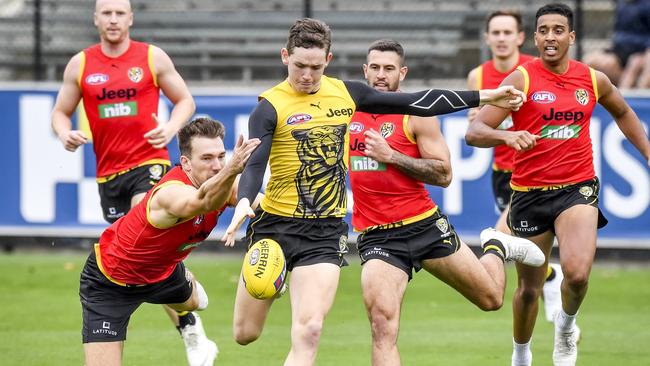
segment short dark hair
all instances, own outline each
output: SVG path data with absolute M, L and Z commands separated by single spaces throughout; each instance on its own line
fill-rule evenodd
M 219 137 L 223 140 L 225 133 L 225 128 L 221 122 L 207 117 L 200 117 L 193 120 L 182 128 L 178 133 L 178 141 L 181 155 L 189 157 L 191 155 L 192 149 L 191 142 L 193 137 L 200 137 L 215 138 Z
M 330 51 L 331 43 L 331 31 L 328 25 L 322 21 L 310 18 L 303 18 L 295 22 L 290 29 L 286 47 L 289 54 L 293 53 L 294 48 L 298 47 L 303 48 L 317 48 L 324 49 L 327 55 Z
M 384 52 L 394 52 L 400 56 L 400 64 L 404 64 L 405 53 L 402 45 L 398 42 L 394 40 L 390 39 L 382 39 L 372 42 L 370 45 L 367 53 L 370 54 L 370 52 L 374 50 Z
M 544 15 L 551 14 L 558 14 L 567 18 L 568 23 L 569 27 L 569 31 L 573 31 L 574 24 L 573 23 L 573 13 L 572 9 L 568 6 L 564 4 L 560 3 L 551 3 L 553 4 L 548 4 L 541 7 L 537 10 L 535 18 L 536 26 L 537 28 L 537 23 L 539 18 Z
M 485 29 L 486 32 L 489 32 L 489 27 L 490 21 L 494 18 L 498 16 L 508 16 L 514 18 L 516 22 L 517 26 L 517 31 L 519 32 L 523 31 L 523 23 L 521 13 L 515 10 L 498 10 L 489 14 L 486 20 Z

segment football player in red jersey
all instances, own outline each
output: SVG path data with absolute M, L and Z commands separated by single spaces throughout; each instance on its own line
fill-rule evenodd
M 361 278 L 364 301 L 371 325 L 373 365 L 397 365 L 401 363 L 397 342 L 402 301 L 408 283 L 415 271 L 423 269 L 455 289 L 483 311 L 498 310 L 502 305 L 505 286 L 504 259 L 512 259 L 530 264 L 529 259 L 537 254 L 538 265 L 543 264 L 543 254 L 533 243 L 488 229 L 480 235 L 485 254 L 479 260 L 460 239 L 448 219 L 430 197 L 423 183 L 444 187 L 448 186 L 452 178 L 450 155 L 436 117 L 421 117 L 399 114 L 374 114 L 356 111 L 350 123 L 350 155 L 349 168 L 350 184 L 354 199 L 352 222 L 355 230 L 360 231 L 357 244 L 363 268 Z M 368 84 L 377 90 L 396 92 L 407 73 L 403 47 L 393 40 L 378 40 L 370 45 L 363 69 Z M 513 255 L 521 249 L 531 257 Z
M 230 160 L 226 163 L 223 139 L 225 132 L 222 124 L 208 118 L 198 118 L 179 130 L 179 146 L 181 150 L 181 165 L 174 168 L 148 192 L 140 203 L 104 231 L 82 270 L 79 291 L 82 307 L 83 323 L 82 332 L 86 365 L 120 365 L 124 342 L 130 317 L 142 303 L 165 304 L 180 313 L 204 309 L 208 304 L 207 296 L 197 280 L 184 266 L 182 261 L 205 240 L 217 223 L 218 218 L 226 207 L 234 205 L 237 192 L 237 178 L 251 154 L 260 141 L 256 139 L 245 140 L 240 136 Z M 212 365 L 218 351 L 215 344 L 207 339 L 203 330 L 189 325 L 180 329 L 194 347 L 201 343 L 204 348 L 187 356 L 190 365 L 204 366 Z M 194 317 L 192 325 L 200 325 L 200 318 Z
M 468 84 L 469 88 L 498 87 L 505 78 L 520 65 L 533 59 L 534 56 L 521 53 L 520 50 L 525 38 L 522 21 L 521 14 L 515 11 L 496 10 L 487 16 L 486 24 L 485 41 L 491 52 L 491 59 L 473 69 L 468 75 Z M 507 145 L 498 145 L 493 148 L 494 159 L 492 170 L 492 186 L 496 207 L 501 213 L 494 228 L 507 234 L 511 233 L 506 223 L 512 191 L 510 183 L 515 150 Z M 554 316 L 561 306 L 560 291 L 560 286 L 562 278 L 561 267 L 555 263 L 549 263 L 542 294 L 546 318 L 549 322 L 553 322 Z M 500 129 L 508 130 L 513 128 L 512 120 L 509 116 L 499 125 Z M 475 118 L 480 108 L 471 108 L 468 113 L 468 118 L 470 122 Z
M 506 144 L 516 150 L 512 180 L 513 193 L 508 223 L 514 234 L 531 239 L 548 255 L 556 237 L 559 245 L 560 261 L 564 277 L 562 284 L 562 307 L 555 319 L 555 338 L 553 361 L 555 365 L 575 365 L 578 352 L 575 319 L 587 291 L 589 276 L 596 249 L 597 229 L 605 225 L 607 221 L 598 208 L 599 183 L 594 170 L 591 140 L 589 133 L 590 117 L 596 103 L 600 103 L 612 116 L 625 136 L 641 153 L 650 165 L 650 144 L 639 119 L 607 77 L 584 64 L 570 59 L 569 48 L 575 41 L 572 10 L 564 4 L 550 4 L 537 9 L 535 43 L 540 54 L 539 59 L 521 66 L 503 81 L 503 85 L 512 85 L 527 94 L 529 101 L 519 111 L 512 113 L 514 132 L 495 129 L 507 116 L 509 112 L 496 108 L 484 108 L 470 125 L 466 137 L 468 144 L 484 147 Z M 530 346 L 538 308 L 538 301 L 545 275 L 544 269 L 517 265 L 518 287 L 513 298 L 514 326 L 513 332 L 514 344 L 512 365 L 529 365 L 533 362 Z
M 72 152 L 92 139 L 97 162 L 97 180 L 104 219 L 110 223 L 115 222 L 143 199 L 146 192 L 163 177 L 171 164 L 166 146 L 176 133 L 191 117 L 195 109 L 194 101 L 184 81 L 177 71 L 168 55 L 161 48 L 132 40 L 129 32 L 133 22 L 133 14 L 129 0 L 96 0 L 94 21 L 98 30 L 100 42 L 74 55 L 66 66 L 61 87 L 52 114 L 52 127 L 65 149 Z M 81 100 L 93 135 L 88 137 L 81 129 L 73 129 L 71 118 Z M 168 122 L 162 123 L 157 118 L 160 89 L 174 105 Z M 180 320 L 175 310 L 164 308 L 179 331 L 182 325 L 201 326 L 193 319 L 196 314 L 188 313 Z M 196 347 L 185 347 L 190 359 L 190 353 L 202 352 Z

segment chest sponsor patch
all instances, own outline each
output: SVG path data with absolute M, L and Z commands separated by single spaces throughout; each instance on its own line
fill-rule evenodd
M 105 83 L 109 80 L 109 76 L 105 74 L 99 73 L 93 73 L 95 74 L 88 75 L 85 80 L 87 84 L 92 85 L 100 85 Z
M 541 138 L 563 140 L 575 138 L 578 138 L 581 130 L 581 125 L 547 125 L 542 127 L 541 134 L 540 133 Z
M 386 164 L 375 161 L 375 160 L 365 156 L 350 156 L 350 169 L 353 171 L 386 171 Z
M 138 114 L 137 102 L 120 102 L 122 103 L 117 103 L 101 104 L 98 106 L 100 119 L 104 119 L 111 118 L 129 116 L 134 116 Z

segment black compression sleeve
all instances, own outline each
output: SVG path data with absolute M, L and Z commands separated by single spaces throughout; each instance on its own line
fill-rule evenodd
M 269 158 L 273 136 L 277 122 L 277 114 L 272 104 L 263 98 L 258 104 L 250 116 L 248 125 L 249 133 L 249 138 L 259 138 L 261 143 L 252 154 L 248 161 L 240 179 L 238 190 L 238 201 L 244 198 L 248 198 L 250 203 L 253 203 L 262 185 L 264 175 Z
M 357 106 L 357 110 L 370 113 L 379 114 L 406 114 L 420 116 L 432 116 L 454 112 L 456 111 L 479 106 L 480 98 L 478 91 L 456 91 L 440 89 L 433 89 L 412 93 L 380 92 L 363 83 L 352 81 L 345 81 L 344 83 Z

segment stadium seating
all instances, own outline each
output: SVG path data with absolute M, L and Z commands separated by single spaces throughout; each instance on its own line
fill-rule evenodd
M 287 29 L 294 20 L 302 17 L 303 0 L 191 0 L 181 1 L 173 0 L 141 1 L 133 0 L 135 21 L 131 37 L 160 46 L 171 56 L 182 75 L 192 81 L 210 81 L 227 80 L 246 84 L 257 80 L 276 80 L 286 75 L 279 58 L 279 49 L 286 43 Z M 381 38 L 393 38 L 404 44 L 410 69 L 409 79 L 426 83 L 433 79 L 448 78 L 460 79 L 488 53 L 481 40 L 486 13 L 504 7 L 523 9 L 527 24 L 527 34 L 532 34 L 532 10 L 545 1 L 495 1 L 483 2 L 464 0 L 436 2 L 420 0 L 388 1 L 358 0 L 312 1 L 313 16 L 325 21 L 333 28 L 333 51 L 335 55 L 328 72 L 343 78 L 362 79 L 361 68 L 369 42 Z M 42 12 L 41 50 L 46 80 L 59 80 L 69 58 L 80 50 L 96 42 L 97 37 L 92 20 L 95 2 L 87 0 L 40 0 Z M 34 34 L 33 25 L 33 6 L 36 0 L 24 0 L 22 10 L 15 14 L 6 15 L 0 10 L 0 44 L 0 79 L 31 79 L 33 75 Z M 585 49 L 600 47 L 607 41 L 613 7 L 610 1 L 584 1 L 586 38 Z M 534 53 L 530 40 L 524 49 Z

